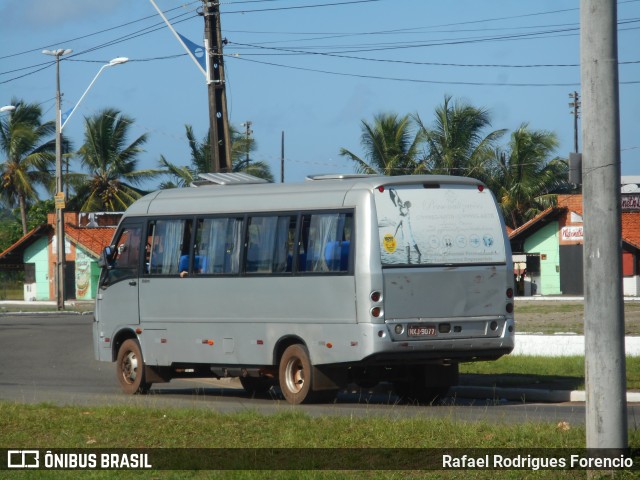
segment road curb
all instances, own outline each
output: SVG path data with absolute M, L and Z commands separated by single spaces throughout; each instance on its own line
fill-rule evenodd
M 544 389 L 481 387 L 467 386 L 457 386 L 450 389 L 449 396 L 458 396 L 466 398 L 483 399 L 497 402 L 504 401 L 542 402 L 549 403 L 576 402 L 586 402 L 586 392 L 579 390 L 550 390 Z M 640 392 L 627 392 L 627 403 L 640 403 Z

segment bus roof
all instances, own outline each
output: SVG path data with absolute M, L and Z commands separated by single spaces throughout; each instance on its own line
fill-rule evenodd
M 420 184 L 459 185 L 483 185 L 479 180 L 465 177 L 429 175 L 383 176 L 373 175 L 320 175 L 308 177 L 306 182 L 277 184 L 275 183 L 208 185 L 189 188 L 180 188 L 160 190 L 149 194 L 138 200 L 128 208 L 125 216 L 186 214 L 258 212 L 262 210 L 311 209 L 327 209 L 344 207 L 344 196 L 350 191 L 372 191 L 380 186 Z

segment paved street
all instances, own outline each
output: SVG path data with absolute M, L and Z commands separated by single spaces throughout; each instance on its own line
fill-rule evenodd
M 313 415 L 341 415 L 407 417 L 448 417 L 471 421 L 479 420 L 512 422 L 529 421 L 567 421 L 575 424 L 584 423 L 584 405 L 580 403 L 527 403 L 521 400 L 465 398 L 457 394 L 436 406 L 421 406 L 401 404 L 391 389 L 383 386 L 372 393 L 355 389 L 340 393 L 335 403 L 323 405 L 309 405 L 292 407 L 276 394 L 271 398 L 250 398 L 235 380 L 208 381 L 176 380 L 169 383 L 154 385 L 149 395 L 129 396 L 122 394 L 116 382 L 114 364 L 94 361 L 91 339 L 92 315 L 64 315 L 0 315 L 0 399 L 28 403 L 49 402 L 62 405 L 134 405 L 161 408 L 191 407 L 204 408 L 219 412 L 234 412 L 250 409 L 267 414 L 295 408 Z M 640 405 L 631 405 L 629 409 L 629 427 L 640 428 Z

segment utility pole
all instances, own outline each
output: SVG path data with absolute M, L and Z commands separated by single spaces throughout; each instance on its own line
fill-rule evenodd
M 621 178 L 617 34 L 617 11 L 616 0 L 580 0 L 580 18 L 581 82 L 583 113 L 583 147 L 584 267 L 585 303 L 584 311 L 586 402 L 586 448 L 601 448 L 624 449 L 628 448 L 624 330 L 624 317 L 622 289 L 621 212 L 620 185 Z
M 568 96 L 574 100 L 568 105 L 574 109 L 570 112 L 574 117 L 574 152 L 577 153 L 579 152 L 578 136 L 578 125 L 579 111 L 581 104 L 579 97 L 579 92 L 575 91 Z
M 245 128 L 246 140 L 246 156 L 245 163 L 246 163 L 245 167 L 249 165 L 250 159 L 250 137 L 253 132 L 252 132 L 251 128 L 252 122 L 248 121 L 242 124 Z
M 284 183 L 284 172 L 285 152 L 285 133 L 286 132 L 282 131 L 281 138 L 281 183 Z
M 56 65 L 56 110 L 55 133 L 55 154 L 56 158 L 55 167 L 56 193 L 54 197 L 56 212 L 56 250 L 55 283 L 57 310 L 64 310 L 65 292 L 65 270 L 66 266 L 65 243 L 65 225 L 64 220 L 65 198 L 64 187 L 62 175 L 62 133 L 61 102 L 60 79 L 60 57 L 72 53 L 71 49 L 58 49 L 53 51 L 47 50 L 42 50 L 44 54 L 50 55 L 55 57 Z
M 203 13 L 205 25 L 205 49 L 207 53 L 207 75 L 210 122 L 210 141 L 212 162 L 211 167 L 211 172 L 231 172 L 231 149 L 228 123 L 225 85 L 223 53 L 223 43 L 221 31 L 219 2 L 203 0 Z

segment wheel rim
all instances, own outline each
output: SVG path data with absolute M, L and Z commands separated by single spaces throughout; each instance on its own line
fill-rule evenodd
M 287 389 L 291 392 L 295 394 L 299 393 L 303 389 L 305 381 L 303 366 L 301 360 L 298 358 L 291 358 L 286 367 L 285 373 L 285 377 Z
M 126 383 L 131 384 L 135 382 L 137 376 L 138 360 L 134 352 L 129 351 L 124 357 L 121 365 L 122 372 L 122 376 Z

